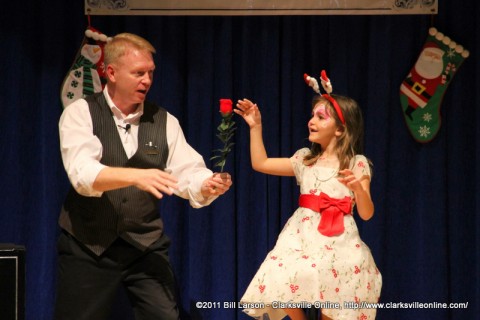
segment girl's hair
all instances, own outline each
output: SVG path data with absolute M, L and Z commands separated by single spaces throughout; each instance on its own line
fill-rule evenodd
M 312 104 L 312 110 L 320 102 L 324 102 L 329 111 L 330 115 L 335 119 L 336 125 L 343 128 L 342 134 L 337 139 L 335 150 L 340 163 L 340 170 L 348 168 L 351 160 L 358 154 L 363 154 L 363 149 L 364 127 L 362 113 L 356 101 L 347 97 L 334 94 L 330 95 L 336 100 L 342 111 L 345 121 L 345 125 L 343 125 L 337 113 L 329 100 L 317 94 L 313 99 Z M 309 165 L 314 164 L 324 151 L 320 145 L 316 143 L 312 143 L 310 153 L 304 157 L 304 164 Z
M 145 39 L 141 37 L 134 34 L 128 33 L 120 33 L 112 38 L 110 41 L 108 41 L 104 48 L 104 60 L 105 66 L 114 62 L 122 56 L 126 54 L 129 49 L 133 48 L 139 50 L 144 50 L 148 51 L 153 54 L 156 52 L 156 51 L 152 44 Z

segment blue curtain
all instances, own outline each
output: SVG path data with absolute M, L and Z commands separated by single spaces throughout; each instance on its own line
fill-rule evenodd
M 371 249 L 384 280 L 381 302 L 406 303 L 413 302 L 468 303 L 468 309 L 396 308 L 378 310 L 378 319 L 476 319 L 480 313 L 480 211 L 479 180 L 480 138 L 480 65 L 479 60 L 480 26 L 475 18 L 480 12 L 478 2 L 473 0 L 458 2 L 440 0 L 438 16 L 338 16 L 156 17 L 92 16 L 92 25 L 109 36 L 123 31 L 136 33 L 150 40 L 157 49 L 155 81 L 148 97 L 166 108 L 180 120 L 188 140 L 205 158 L 209 166 L 213 149 L 220 146 L 215 132 L 219 121 L 218 98 L 242 99 L 247 96 L 261 106 L 267 152 L 272 156 L 290 157 L 295 150 L 308 145 L 307 130 L 312 92 L 303 82 L 303 73 L 316 74 L 325 68 L 334 82 L 334 92 L 356 98 L 364 111 L 366 155 L 374 162 L 372 193 L 376 208 L 375 217 L 369 222 L 358 221 L 361 236 Z M 60 159 L 57 123 L 61 112 L 60 87 L 79 47 L 88 22 L 83 13 L 83 1 L 3 1 L 0 16 L 1 69 L 0 84 L 1 127 L 0 242 L 26 246 L 26 318 L 30 320 L 51 319 L 55 295 L 57 218 L 69 184 Z M 233 175 L 234 185 L 230 191 L 207 208 L 192 210 L 184 200 L 173 197 L 161 201 L 161 214 L 165 222 L 167 234 L 172 238 L 171 259 L 177 276 L 183 320 L 249 319 L 237 308 L 226 308 L 224 302 L 237 302 L 266 254 L 272 247 L 283 225 L 296 208 L 298 192 L 294 179 L 265 176 L 250 168 L 248 128 L 237 118 L 234 152 L 228 158 L 226 169 Z M 399 96 L 399 87 L 416 60 L 432 25 L 466 47 L 471 53 L 451 83 L 441 104 L 442 126 L 436 138 L 428 144 L 418 144 L 410 135 L 403 119 Z M 124 296 L 120 295 L 111 319 L 133 319 Z M 196 302 L 215 302 L 210 309 L 197 309 Z

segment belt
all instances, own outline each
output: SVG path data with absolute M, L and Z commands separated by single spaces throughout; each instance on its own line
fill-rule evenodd
M 324 193 L 319 194 L 321 195 L 301 194 L 299 198 L 299 206 L 310 209 L 321 214 L 321 219 L 317 228 L 320 233 L 326 236 L 331 236 L 338 235 L 344 232 L 344 221 L 343 216 L 346 214 L 351 214 L 352 204 L 351 198 L 347 196 L 342 199 L 336 199 L 330 197 Z

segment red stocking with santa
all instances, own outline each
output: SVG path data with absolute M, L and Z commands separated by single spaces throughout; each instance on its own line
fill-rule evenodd
M 470 54 L 464 48 L 434 28 L 430 28 L 426 42 L 414 66 L 400 87 L 400 98 L 405 120 L 411 134 L 419 142 L 424 143 L 432 140 L 438 132 L 441 124 L 440 109 L 441 103 L 445 92 L 454 75 L 464 60 Z

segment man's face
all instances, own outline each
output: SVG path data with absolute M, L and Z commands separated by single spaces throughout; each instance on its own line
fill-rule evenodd
M 152 55 L 148 50 L 139 50 L 131 48 L 127 50 L 126 54 L 121 57 L 109 66 L 111 75 L 110 79 L 114 87 L 112 99 L 118 107 L 123 106 L 127 107 L 141 103 L 145 100 L 147 94 L 152 84 L 153 77 L 153 73 L 155 66 Z

